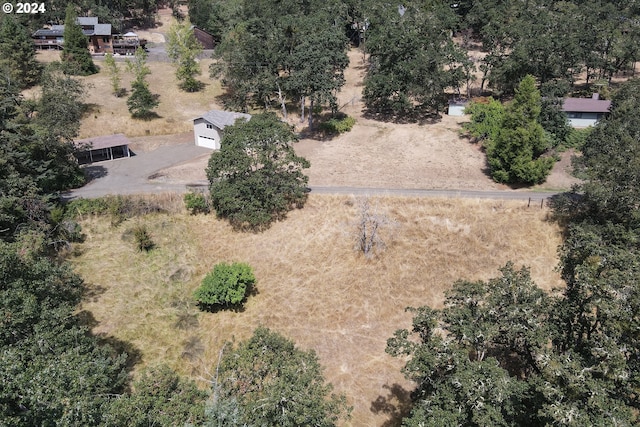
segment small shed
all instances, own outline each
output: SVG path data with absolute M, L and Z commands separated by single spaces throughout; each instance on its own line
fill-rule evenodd
M 79 164 L 84 164 L 107 160 L 111 160 L 119 158 L 130 157 L 131 154 L 129 149 L 130 141 L 124 134 L 115 134 L 111 135 L 94 137 L 74 141 L 75 146 L 82 150 L 75 154 Z
M 202 48 L 206 50 L 210 50 L 215 48 L 215 43 L 214 36 L 208 32 L 202 29 L 195 26 L 192 26 L 193 33 L 197 41 L 201 44 Z
M 592 98 L 564 98 L 562 109 L 567 116 L 570 125 L 575 128 L 581 128 L 595 125 L 599 119 L 609 112 L 611 101 L 607 100 L 600 100 L 598 94 L 593 94 Z
M 194 119 L 194 139 L 195 145 L 213 149 L 220 149 L 220 144 L 223 129 L 227 126 L 233 125 L 239 119 L 250 120 L 251 115 L 243 113 L 223 111 L 219 110 L 211 110 L 203 115 Z
M 469 101 L 465 99 L 451 99 L 449 102 L 448 111 L 448 115 L 453 116 L 464 116 L 464 111 Z

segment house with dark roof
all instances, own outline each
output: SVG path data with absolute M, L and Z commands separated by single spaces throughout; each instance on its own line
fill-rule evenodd
M 199 117 L 194 119 L 194 137 L 195 145 L 213 149 L 220 149 L 220 143 L 224 128 L 231 125 L 235 124 L 238 119 L 250 120 L 251 115 L 243 113 L 223 111 L 221 110 L 212 110 Z
M 111 135 L 93 137 L 74 141 L 74 145 L 80 150 L 75 155 L 79 164 L 84 164 L 107 160 L 113 160 L 119 158 L 128 157 L 132 156 L 129 149 L 130 140 L 123 134 L 115 134 Z
M 593 126 L 597 123 L 598 120 L 608 113 L 612 102 L 608 100 L 600 100 L 598 94 L 593 94 L 592 98 L 564 98 L 562 108 L 567 116 L 569 123 L 572 127 L 579 128 Z
M 129 54 L 133 54 L 138 46 L 144 47 L 146 41 L 138 39 L 136 33 L 128 33 L 124 35 L 116 34 L 112 34 L 112 28 L 111 24 L 100 24 L 97 17 L 78 17 L 76 22 L 81 26 L 83 33 L 89 40 L 88 48 L 91 54 L 104 54 L 108 53 Z M 63 38 L 64 30 L 64 25 L 52 25 L 48 28 L 40 29 L 33 33 L 32 38 L 37 49 L 62 49 L 64 42 Z

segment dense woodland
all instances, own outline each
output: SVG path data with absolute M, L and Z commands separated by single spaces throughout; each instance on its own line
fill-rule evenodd
M 547 425 L 637 425 L 640 408 L 640 137 L 640 81 L 612 85 L 614 76 L 631 75 L 640 49 L 640 4 L 634 1 L 409 1 L 401 7 L 380 1 L 189 0 L 191 21 L 213 33 L 219 42 L 211 72 L 225 83 L 229 107 L 279 109 L 284 117 L 293 109 L 310 120 L 323 108 L 337 112 L 336 95 L 342 85 L 348 43 L 358 44 L 369 63 L 364 90 L 365 104 L 374 117 L 436 115 L 448 95 L 472 82 L 474 66 L 483 73 L 480 88 L 499 96 L 516 96 L 504 114 L 516 123 L 518 110 L 538 89 L 560 96 L 597 89 L 613 98 L 612 112 L 585 139 L 575 169 L 586 183 L 553 201 L 553 214 L 566 230 L 558 265 L 567 287 L 552 294 L 543 293 L 531 280 L 527 271 L 507 263 L 499 276 L 487 282 L 455 282 L 442 309 L 416 307 L 412 329 L 400 330 L 388 342 L 388 354 L 406 357 L 405 375 L 416 383 L 411 408 L 402 425 L 542 426 Z M 0 379 L 0 424 L 20 426 L 45 425 L 333 425 L 348 418 L 348 404 L 324 382 L 316 354 L 296 349 L 293 343 L 273 332 L 259 328 L 250 340 L 230 347 L 218 365 L 211 389 L 205 392 L 164 366 L 151 369 L 132 382 L 129 375 L 136 363 L 137 351 L 125 342 L 91 335 L 87 316 L 74 313 L 84 291 L 83 282 L 59 256 L 61 249 L 82 238 L 82 231 L 59 197 L 61 191 L 83 184 L 84 176 L 71 154 L 82 113 L 83 86 L 59 66 L 37 67 L 28 31 L 44 22 L 63 22 L 67 2 L 47 2 L 47 14 L 32 21 L 7 15 L 0 20 Z M 78 13 L 89 11 L 114 24 L 150 18 L 158 4 L 145 2 L 79 3 Z M 20 90 L 40 83 L 37 100 L 24 100 Z M 467 47 L 479 45 L 487 56 L 469 58 Z M 531 121 L 530 132 L 541 131 Z

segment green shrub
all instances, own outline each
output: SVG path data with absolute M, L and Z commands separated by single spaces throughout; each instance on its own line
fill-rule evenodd
M 156 246 L 152 239 L 145 225 L 137 225 L 133 230 L 134 239 L 139 250 L 148 252 Z
M 184 199 L 185 206 L 188 211 L 193 215 L 200 213 L 208 213 L 209 209 L 208 202 L 204 194 L 200 193 L 189 192 L 185 194 Z
M 349 132 L 355 124 L 356 122 L 355 118 L 346 115 L 341 118 L 332 118 L 325 122 L 320 125 L 321 130 L 327 133 L 334 134 L 339 134 Z
M 72 218 L 76 218 L 80 216 L 91 215 L 101 215 L 105 214 L 109 211 L 107 200 L 106 198 L 88 199 L 81 198 L 79 199 L 75 199 L 69 202 L 66 206 L 67 215 Z
M 200 287 L 195 291 L 194 296 L 198 303 L 206 307 L 210 307 L 218 305 L 227 306 L 240 304 L 245 300 L 246 296 L 251 290 L 255 282 L 255 278 L 251 268 L 248 264 L 242 263 L 234 263 L 230 265 L 225 263 L 221 263 L 216 265 L 212 271 L 204 278 Z
M 587 138 L 593 129 L 592 127 L 589 127 L 581 129 L 572 129 L 567 137 L 564 145 L 568 148 L 574 148 L 578 150 L 582 150 L 582 148 Z
M 101 198 L 91 199 L 76 199 L 66 204 L 65 217 L 72 219 L 82 216 L 91 215 L 109 215 L 113 226 L 120 224 L 127 219 L 135 216 L 144 215 L 157 212 L 162 212 L 164 209 L 161 204 L 152 202 L 136 197 L 119 195 L 115 196 L 110 195 Z

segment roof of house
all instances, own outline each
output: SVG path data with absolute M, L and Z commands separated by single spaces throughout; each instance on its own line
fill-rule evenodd
M 36 31 L 33 35 L 33 37 L 44 37 L 48 36 L 55 37 L 62 37 L 63 35 L 63 29 L 55 29 L 51 28 L 53 29 L 40 29 Z M 62 27 L 64 26 L 60 26 L 58 27 Z
M 130 145 L 130 140 L 123 134 L 112 134 L 114 135 L 109 135 L 93 137 L 74 141 L 75 146 L 79 146 L 90 145 L 92 150 L 100 149 L 109 148 L 126 145 Z
M 96 24 L 94 27 L 94 34 L 92 35 L 104 36 L 113 34 L 112 33 L 112 28 L 111 24 Z
M 224 127 L 229 126 L 235 124 L 236 120 L 240 118 L 243 118 L 250 121 L 251 115 L 249 114 L 236 112 L 232 112 L 219 110 L 212 110 L 193 120 L 203 119 L 208 122 L 220 129 L 224 129 Z
M 611 101 L 607 100 L 602 100 L 590 98 L 564 98 L 562 110 L 566 112 L 585 112 L 604 113 L 608 112 L 611 105 Z
M 98 18 L 96 17 L 77 17 L 76 22 L 80 25 L 98 25 Z
M 77 17 L 77 23 L 82 26 L 89 26 L 93 28 L 83 28 L 82 30 L 84 35 L 89 36 L 104 36 L 112 34 L 112 28 L 111 24 L 98 24 L 98 17 Z M 63 36 L 64 30 L 64 25 L 51 25 L 50 29 L 45 29 L 47 28 L 37 30 L 33 35 L 34 37 L 45 36 Z

